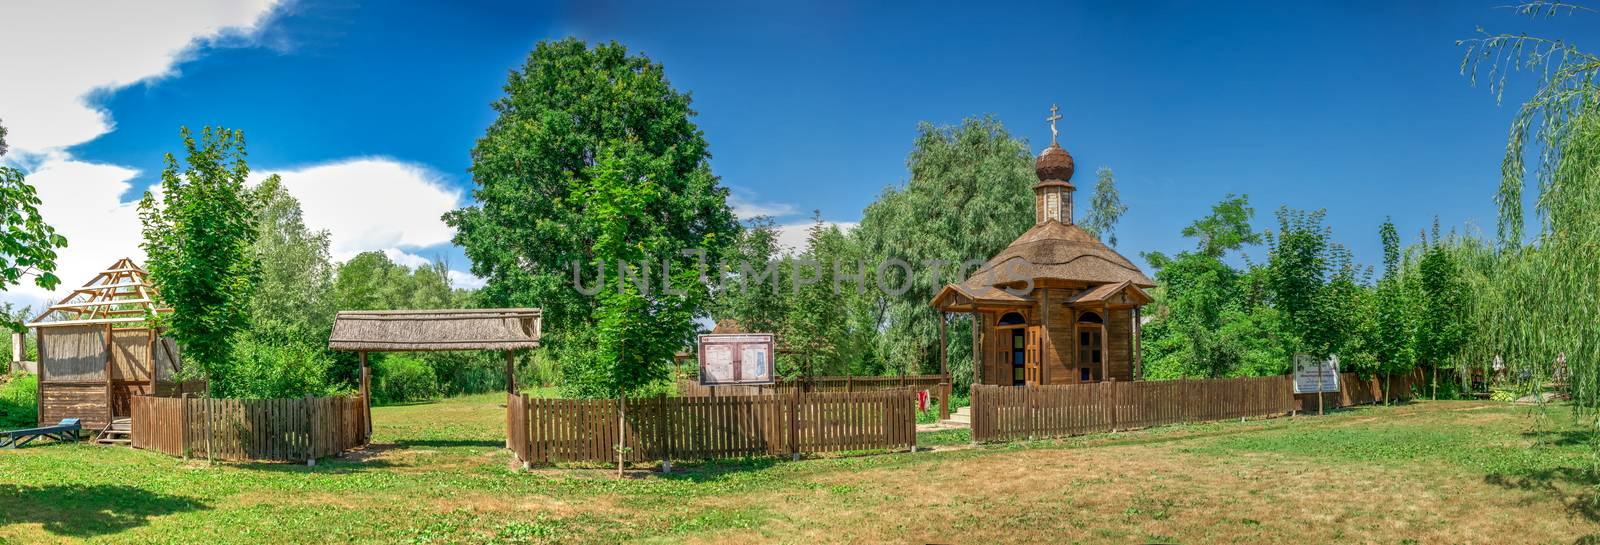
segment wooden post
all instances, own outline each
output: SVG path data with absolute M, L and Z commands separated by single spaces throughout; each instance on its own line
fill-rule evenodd
M 1134 361 L 1135 367 L 1134 380 L 1142 380 L 1142 374 L 1143 370 L 1142 361 L 1142 330 L 1141 311 L 1140 307 L 1135 306 L 1133 310 L 1134 342 Z
M 206 448 L 208 465 L 213 462 L 212 419 L 212 405 L 213 399 L 209 395 L 205 398 L 205 420 Z
M 981 316 L 977 311 L 975 305 L 971 315 L 972 331 L 972 358 L 973 376 L 972 385 L 977 385 L 982 383 L 982 369 L 984 365 L 984 356 L 986 349 L 981 341 L 980 328 Z
M 1108 304 L 1102 306 L 1102 312 L 1100 328 L 1101 333 L 1100 342 L 1102 361 L 1102 370 L 1101 381 L 1103 382 L 1110 378 L 1109 369 L 1109 338 L 1107 324 L 1110 315 Z
M 946 344 L 947 346 L 946 329 L 947 314 L 941 310 L 939 313 L 939 346 L 940 368 L 940 373 L 948 379 L 947 353 Z
M 617 475 L 619 479 L 624 477 L 626 441 L 626 423 L 625 419 L 626 405 L 625 391 L 619 389 L 618 408 L 618 441 L 616 448 L 618 464 L 617 469 Z
M 799 411 L 802 394 L 801 389 L 795 388 L 792 393 L 789 413 L 788 440 L 791 459 L 797 461 L 800 459 L 800 455 L 798 441 L 799 435 L 798 431 L 799 419 L 798 411 Z
M 363 425 L 364 439 L 363 443 L 369 442 L 371 434 L 371 409 L 370 376 L 368 367 L 367 354 L 365 351 L 358 352 L 360 367 L 359 386 L 362 398 Z
M 517 388 L 515 374 L 515 351 L 509 349 L 505 351 L 507 392 L 509 394 L 517 394 Z
M 179 396 L 181 405 L 179 433 L 180 439 L 179 441 L 182 457 L 186 462 L 191 456 L 188 438 L 188 434 L 190 427 L 191 415 L 191 411 L 189 399 L 189 394 L 185 393 Z
M 1040 322 L 1040 330 L 1036 339 L 1038 354 L 1036 358 L 1039 367 L 1038 380 L 1039 385 L 1050 384 L 1051 378 L 1049 359 L 1045 355 L 1045 344 L 1049 338 L 1051 313 L 1047 289 L 1040 288 L 1042 316 Z
M 307 440 L 305 444 L 306 466 L 316 466 L 317 438 L 315 419 L 316 414 L 313 408 L 313 396 L 307 395 L 304 399 L 304 408 Z
M 1318 398 L 1318 416 L 1324 416 L 1324 402 L 1323 398 L 1324 394 L 1323 380 L 1323 376 L 1321 364 L 1319 362 L 1318 367 L 1317 382 Z
M 20 369 L 25 356 L 25 339 L 23 333 L 13 332 L 11 336 L 12 350 L 12 370 Z
M 104 371 L 106 402 L 107 428 L 109 428 L 115 419 L 114 410 L 113 365 L 112 360 L 114 356 L 114 344 L 112 339 L 113 331 L 112 324 L 109 323 L 105 325 L 105 345 L 106 355 Z

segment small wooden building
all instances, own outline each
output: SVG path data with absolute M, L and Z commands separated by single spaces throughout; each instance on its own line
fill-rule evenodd
M 930 303 L 941 312 L 941 333 L 946 312 L 974 314 L 972 334 L 977 357 L 973 384 L 998 385 L 1066 384 L 1143 378 L 1139 355 L 1140 307 L 1152 301 L 1144 289 L 1156 286 L 1136 265 L 1076 225 L 1073 218 L 1073 158 L 1055 140 L 1036 158 L 1035 225 L 961 283 L 946 285 Z
M 181 391 L 204 392 L 204 382 L 181 384 L 173 379 L 181 368 L 177 344 L 148 324 L 148 318 L 172 310 L 159 306 L 155 287 L 149 283 L 148 273 L 128 258 L 122 258 L 34 318 L 28 326 L 36 332 L 38 351 L 38 414 L 41 425 L 58 422 L 63 418 L 78 418 L 85 429 L 102 429 L 115 420 L 131 416 L 130 397 L 137 395 L 178 395 Z

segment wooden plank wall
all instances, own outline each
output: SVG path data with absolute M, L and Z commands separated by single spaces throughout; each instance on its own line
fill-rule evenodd
M 302 461 L 339 454 L 366 444 L 363 403 L 359 396 L 251 400 L 136 396 L 131 399 L 133 426 L 132 443 L 134 447 L 154 450 L 176 456 L 207 457 L 224 460 Z
M 1366 404 L 1380 403 L 1384 400 L 1383 389 L 1386 385 L 1391 389 L 1390 400 L 1404 400 L 1412 398 L 1414 388 L 1426 388 L 1427 383 L 1421 369 L 1404 375 L 1396 375 L 1386 381 L 1382 376 L 1375 376 L 1365 380 L 1360 379 L 1355 373 L 1340 373 L 1340 392 L 1326 392 L 1321 401 L 1325 409 Z M 1316 411 L 1318 402 L 1316 393 L 1304 393 L 1294 395 L 1300 411 Z
M 508 443 L 521 461 L 533 463 L 566 462 L 616 462 L 619 445 L 624 445 L 621 454 L 628 461 L 712 459 L 808 453 L 913 448 L 916 440 L 916 393 L 900 389 L 865 392 L 790 392 L 784 395 L 697 397 L 664 397 L 626 401 L 621 407 L 618 400 L 540 399 L 524 395 L 508 396 Z
M 972 392 L 972 439 L 977 442 L 1068 436 L 1187 422 L 1288 414 L 1293 408 L 1291 384 L 1286 376 L 1252 378 L 1169 381 L 1108 382 L 1084 384 L 1017 387 L 975 385 Z

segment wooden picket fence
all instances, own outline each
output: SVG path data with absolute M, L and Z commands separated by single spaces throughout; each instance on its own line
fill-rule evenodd
M 677 386 L 678 395 L 686 397 L 715 396 L 784 395 L 797 388 L 811 392 L 858 392 L 900 389 L 926 390 L 936 393 L 949 384 L 949 377 L 942 375 L 907 375 L 903 376 L 828 376 L 814 377 L 809 380 L 782 381 L 771 385 L 739 385 L 707 386 L 688 378 L 679 379 Z
M 367 410 L 361 396 L 251 400 L 175 397 L 134 396 L 131 401 L 132 443 L 133 447 L 159 451 L 170 455 L 225 460 L 304 461 L 334 455 L 365 445 L 368 440 Z
M 1164 381 L 1107 382 L 1086 384 L 1016 387 L 974 385 L 971 399 L 972 439 L 977 442 L 1068 436 L 1180 423 L 1287 414 L 1293 410 L 1294 398 L 1289 377 L 1260 377 L 1252 378 Z
M 689 460 L 885 449 L 913 449 L 916 444 L 916 395 L 911 389 L 867 392 L 792 393 L 785 395 L 701 397 L 665 397 L 620 401 L 529 398 L 526 394 L 508 396 L 508 445 L 524 463 L 571 462 L 616 462 L 620 454 L 626 461 Z

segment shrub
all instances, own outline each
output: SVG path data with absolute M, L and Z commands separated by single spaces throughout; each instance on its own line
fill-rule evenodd
M 282 343 L 268 342 L 246 337 L 234 345 L 227 384 L 213 385 L 213 391 L 223 397 L 248 398 L 292 398 L 310 395 L 317 396 L 337 395 L 345 389 L 334 386 L 330 376 L 334 361 L 331 355 L 321 347 L 304 343 Z
M 399 355 L 389 354 L 373 362 L 373 395 L 375 403 L 390 403 L 431 399 L 440 395 L 440 388 L 432 368 L 420 358 L 410 355 Z
M 26 373 L 18 373 L 11 376 L 10 380 L 0 384 L 0 428 L 5 430 L 32 427 L 37 424 L 37 380 L 34 375 Z

